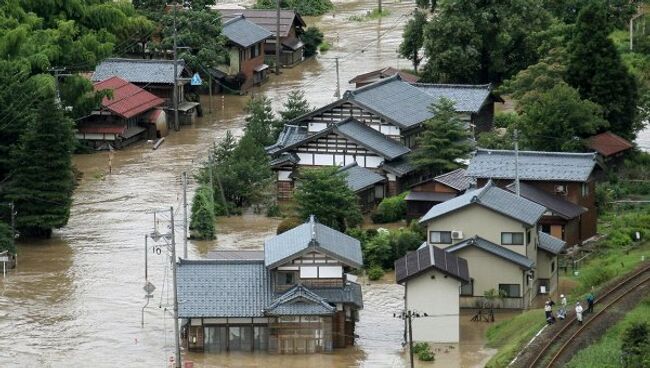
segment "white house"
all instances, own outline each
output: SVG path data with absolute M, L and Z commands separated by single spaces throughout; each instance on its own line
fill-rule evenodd
M 412 320 L 413 340 L 440 343 L 459 343 L 459 292 L 462 285 L 470 281 L 467 261 L 432 245 L 423 244 L 418 250 L 409 253 L 395 262 L 396 282 L 405 286 L 405 309 L 420 316 Z

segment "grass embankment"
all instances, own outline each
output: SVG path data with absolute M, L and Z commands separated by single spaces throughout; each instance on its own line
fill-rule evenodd
M 518 352 L 544 325 L 543 312 L 541 309 L 537 309 L 527 311 L 509 320 L 506 320 L 490 327 L 486 332 L 487 344 L 488 347 L 498 349 L 498 352 L 490 360 L 486 366 L 487 368 L 504 367 L 515 357 Z
M 619 367 L 621 363 L 621 349 L 623 332 L 635 322 L 643 322 L 650 323 L 650 298 L 647 298 L 634 309 L 626 314 L 623 320 L 607 330 L 601 339 L 587 348 L 578 352 L 566 366 L 568 368 L 616 367 Z

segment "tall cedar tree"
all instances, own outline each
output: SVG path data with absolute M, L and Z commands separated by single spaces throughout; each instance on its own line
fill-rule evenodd
M 255 97 L 250 100 L 245 108 L 246 115 L 246 135 L 251 137 L 259 145 L 263 147 L 272 144 L 274 140 L 272 133 L 273 126 L 275 125 L 275 117 L 272 111 L 271 102 L 269 98 L 260 95 Z
M 403 34 L 403 40 L 398 50 L 400 55 L 401 56 L 411 61 L 415 71 L 417 74 L 418 67 L 422 59 L 422 55 L 420 55 L 420 51 L 423 46 L 424 40 L 424 29 L 427 23 L 426 14 L 417 8 L 414 13 L 414 17 L 406 24 Z
M 349 227 L 353 227 L 361 223 L 362 217 L 356 194 L 348 186 L 345 177 L 339 172 L 337 166 L 303 170 L 300 174 L 299 183 L 294 194 L 294 199 L 297 205 L 297 211 L 300 218 L 305 219 L 314 214 L 318 221 L 340 231 L 344 231 Z
M 49 75 L 34 79 L 34 88 L 29 95 L 40 101 L 35 110 L 34 118 L 28 125 L 19 142 L 19 149 L 15 151 L 13 159 L 15 164 L 7 186 L 7 199 L 14 201 L 18 214 L 16 221 L 17 228 L 24 234 L 49 237 L 52 228 L 59 228 L 67 224 L 70 212 L 73 191 L 75 186 L 71 156 L 74 145 L 73 121 L 58 107 L 55 101 L 54 81 Z M 48 86 L 44 91 L 35 89 L 39 86 Z
M 190 230 L 192 238 L 203 240 L 213 239 L 216 237 L 215 224 L 216 220 L 214 211 L 215 207 L 213 189 L 208 186 L 210 185 L 202 184 L 197 190 L 193 199 L 191 210 Z
M 283 109 L 279 113 L 281 119 L 275 120 L 273 136 L 276 140 L 282 130 L 285 123 L 312 111 L 311 107 L 305 97 L 304 91 L 300 90 L 294 90 L 289 93 L 287 100 L 283 105 Z
M 609 20 L 605 3 L 600 1 L 594 1 L 581 10 L 576 23 L 574 35 L 569 48 L 569 58 L 566 78 L 567 82 L 578 90 L 583 98 L 588 99 L 602 106 L 605 118 L 610 124 L 609 129 L 615 133 L 629 139 L 633 139 L 640 127 L 635 122 L 635 116 L 638 96 L 636 82 L 623 63 L 615 46 L 608 37 L 612 27 Z
M 410 162 L 421 172 L 429 174 L 438 174 L 453 170 L 462 166 L 459 160 L 467 158 L 472 149 L 470 142 L 471 134 L 459 117 L 455 110 L 453 102 L 446 98 L 442 98 L 429 108 L 434 116 L 424 122 L 424 130 L 417 140 L 417 148 L 410 154 Z
M 536 98 L 526 98 L 521 104 L 521 121 L 519 125 L 523 134 L 524 146 L 528 149 L 546 151 L 580 151 L 584 149 L 583 139 L 594 134 L 600 129 L 607 126 L 607 122 L 602 118 L 602 110 L 600 106 L 588 100 L 581 99 L 579 93 L 573 88 L 564 82 L 560 82 L 549 90 L 534 95 Z

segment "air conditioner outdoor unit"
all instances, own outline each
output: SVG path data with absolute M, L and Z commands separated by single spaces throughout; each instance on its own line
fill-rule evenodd
M 452 231 L 451 234 L 452 239 L 457 240 L 463 239 L 463 232 L 461 231 Z
M 558 193 L 565 193 L 566 191 L 566 186 L 562 185 L 556 185 L 555 188 L 555 192 Z

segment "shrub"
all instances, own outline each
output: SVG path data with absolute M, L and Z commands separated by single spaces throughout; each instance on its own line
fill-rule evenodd
M 267 205 L 266 210 L 266 216 L 269 217 L 280 217 L 281 215 L 281 211 L 280 206 L 276 203 L 272 203 Z
M 315 55 L 317 51 L 318 46 L 322 44 L 324 39 L 323 33 L 316 27 L 308 27 L 306 31 L 300 37 L 305 46 L 304 47 L 304 56 L 309 57 Z
M 295 217 L 289 217 L 280 222 L 278 225 L 276 232 L 277 235 L 281 234 L 298 226 L 302 224 L 304 222 L 300 219 Z
M 381 201 L 376 210 L 372 212 L 371 218 L 374 223 L 383 223 L 399 221 L 405 218 L 406 214 L 406 203 L 405 198 L 408 192 L 406 192 L 396 196 L 385 198 Z
M 324 52 L 328 51 L 331 47 L 331 45 L 326 41 L 324 41 L 320 44 L 319 49 L 321 53 Z
M 425 342 L 418 342 L 420 343 L 416 343 L 413 347 L 413 353 L 418 356 L 418 359 L 422 361 L 431 361 L 435 360 L 435 354 L 432 352 L 429 344 Z
M 422 351 L 428 350 L 429 349 L 429 345 L 425 342 L 417 342 L 419 343 L 415 343 L 413 347 L 413 352 L 414 354 L 418 354 Z
M 367 274 L 369 279 L 373 281 L 378 280 L 382 278 L 384 274 L 384 270 L 380 266 L 376 265 L 373 265 L 368 269 Z
M 386 268 L 392 268 L 395 254 L 392 250 L 390 241 L 389 234 L 378 234 L 362 244 L 362 249 L 364 260 L 367 264 L 374 265 Z

